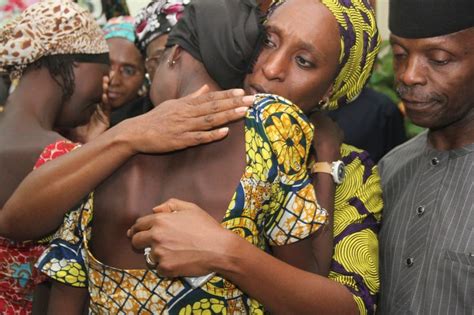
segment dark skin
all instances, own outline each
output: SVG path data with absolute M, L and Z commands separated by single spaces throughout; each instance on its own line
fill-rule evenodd
M 329 96 L 332 82 L 335 77 L 340 49 L 338 26 L 331 12 L 322 3 L 310 3 L 306 1 L 292 1 L 284 4 L 274 12 L 265 25 L 267 36 L 260 54 L 254 66 L 253 72 L 247 76 L 244 82 L 244 88 L 249 94 L 262 93 L 272 93 L 283 96 L 294 102 L 307 114 L 318 106 L 317 101 Z M 313 237 L 313 248 L 319 269 L 325 274 L 329 274 L 330 258 L 332 254 L 332 223 L 317 237 Z M 331 177 L 327 174 L 320 173 L 314 175 L 314 183 L 317 190 L 318 201 L 330 214 L 330 221 L 332 221 L 333 203 L 333 198 L 324 198 L 328 196 L 334 196 L 334 185 Z M 330 162 L 340 159 L 339 145 L 332 143 L 325 145 L 319 141 L 339 138 L 316 134 L 314 138 L 318 153 L 317 160 Z M 312 120 L 318 128 L 325 120 L 319 115 Z M 323 132 L 334 128 L 321 128 Z M 295 19 L 302 23 L 295 24 Z M 282 248 L 278 246 L 276 253 Z M 323 48 L 319 43 L 325 43 Z
M 108 66 L 97 64 L 85 63 L 79 65 L 74 69 L 77 87 L 70 100 L 63 104 L 61 88 L 51 77 L 48 70 L 43 68 L 26 72 L 16 90 L 8 99 L 8 103 L 12 105 L 7 108 L 1 118 L 0 125 L 0 170 L 3 175 L 0 180 L 2 187 L 0 194 L 0 204 L 3 205 L 23 179 L 33 168 L 36 161 L 46 145 L 65 138 L 52 130 L 56 127 L 74 127 L 84 123 L 88 120 L 95 109 L 94 104 L 100 100 L 102 91 L 101 86 L 102 76 L 108 72 Z M 35 89 L 36 93 L 28 93 L 31 89 Z M 89 79 L 81 79 L 85 76 Z
M 265 253 L 241 238 L 223 228 L 201 208 L 195 204 L 172 198 L 154 209 L 155 213 L 139 219 L 129 232 L 134 246 L 139 249 L 152 245 L 154 260 L 160 262 L 156 269 L 162 274 L 172 276 L 191 274 L 200 275 L 215 271 L 232 281 L 245 292 L 263 303 L 269 312 L 285 314 L 355 314 L 358 310 L 348 289 L 339 283 L 292 266 Z M 329 95 L 336 70 L 339 53 L 337 24 L 326 7 L 315 1 L 300 1 L 292 0 L 279 7 L 268 20 L 271 33 L 251 74 L 245 80 L 246 88 L 250 93 L 261 92 L 275 93 L 291 99 L 305 111 L 315 107 L 320 99 Z M 314 248 L 314 258 L 318 267 L 328 268 L 332 254 L 332 213 L 334 205 L 334 183 L 328 174 L 318 174 L 314 176 L 318 200 L 331 214 L 331 220 L 327 228 L 321 231 L 319 237 L 314 237 L 308 242 L 296 243 Z M 319 115 L 312 115 L 317 128 L 315 147 L 320 161 L 333 161 L 340 158 L 339 150 L 341 135 L 332 122 Z M 319 49 L 324 50 L 322 54 L 313 54 Z M 294 21 L 305 21 L 300 24 Z
M 473 142 L 474 138 L 474 91 L 472 84 L 474 77 L 474 27 L 458 32 L 442 36 L 422 39 L 407 39 L 392 35 L 390 40 L 394 54 L 394 67 L 398 91 L 406 107 L 406 113 L 415 124 L 424 127 L 429 128 L 428 139 L 431 145 L 438 150 L 450 150 L 462 147 Z
M 95 190 L 94 201 L 94 217 L 91 244 L 91 251 L 98 260 L 107 265 L 127 269 L 142 269 L 147 268 L 142 251 L 137 252 L 133 250 L 127 237 L 127 229 L 139 218 L 149 214 L 149 209 L 173 196 L 175 196 L 203 205 L 217 222 L 222 220 L 245 166 L 245 152 L 243 120 L 229 125 L 229 135 L 221 141 L 160 155 L 136 155 L 115 172 Z M 173 98 L 188 94 L 206 83 L 213 90 L 219 89 L 217 85 L 209 76 L 203 65 L 182 49 L 176 46 L 166 55 L 168 59 L 161 62 L 157 71 L 171 81 L 175 78 L 181 78 L 175 89 L 168 88 L 168 83 L 163 80 L 155 80 L 152 91 L 160 91 L 163 93 L 151 93 L 152 101 L 157 104 L 167 98 Z M 301 268 L 313 272 L 318 271 L 310 250 L 310 241 L 279 249 L 276 255 Z M 78 300 L 84 299 L 84 295 L 76 290 L 76 298 L 71 298 L 69 302 L 72 310 L 77 306 Z M 111 215 L 115 220 L 110 220 Z
M 240 253 L 231 260 L 238 265 L 226 264 L 228 256 L 218 255 L 213 263 L 223 262 L 222 266 L 214 269 L 227 276 L 232 281 L 239 284 L 244 290 L 262 302 L 271 309 L 278 310 L 284 313 L 292 312 L 303 313 L 308 311 L 335 312 L 348 314 L 354 311 L 354 303 L 351 296 L 345 288 L 324 277 L 315 277 L 315 275 L 293 267 L 266 254 L 246 241 L 229 232 L 231 236 L 221 238 L 213 238 L 212 248 L 220 247 L 223 243 L 229 245 L 228 240 L 232 237 L 235 243 L 222 252 L 227 254 Z M 44 179 L 38 183 L 41 185 L 35 188 L 29 184 L 35 183 L 33 177 L 40 178 L 39 173 L 34 174 L 30 181 L 23 188 L 30 187 L 28 200 L 33 204 L 18 209 L 26 209 L 36 205 L 44 205 L 39 209 L 53 209 L 59 207 L 72 207 L 76 201 L 67 201 L 63 198 L 55 199 L 53 204 L 46 204 L 32 198 L 31 191 L 37 192 L 43 190 L 48 197 L 54 195 L 65 197 L 60 193 L 67 187 L 75 187 L 67 197 L 74 199 L 91 190 L 97 185 L 97 181 L 102 180 L 112 166 L 117 165 L 117 161 L 109 159 L 110 150 L 103 151 L 98 149 L 105 136 L 92 145 L 88 145 L 58 160 L 65 161 L 70 161 L 75 174 L 72 179 L 63 177 L 71 172 L 59 166 L 59 161 L 53 161 L 48 169 L 44 169 L 43 174 L 50 171 L 53 175 L 50 180 Z M 91 182 L 86 184 L 80 173 L 85 173 Z M 46 181 L 53 183 L 44 190 L 42 184 Z M 202 274 L 204 269 L 200 269 L 188 274 Z M 18 197 L 12 205 L 19 205 L 19 201 L 26 200 Z M 294 299 L 288 300 L 287 296 L 296 296 L 292 292 L 300 292 Z M 97 161 L 92 157 L 101 153 L 101 160 Z M 51 180 L 57 178 L 60 173 L 63 180 L 59 182 Z M 333 78 L 327 78 L 327 87 L 332 82 Z M 134 124 L 144 132 L 147 128 Z M 281 289 L 276 297 L 275 287 Z M 253 270 L 253 274 L 248 274 L 244 270 Z M 209 229 L 209 237 L 213 236 L 212 229 Z M 115 155 L 124 150 L 114 150 Z M 188 211 L 183 219 L 188 219 L 193 216 L 187 216 Z M 160 259 L 160 266 L 165 266 L 170 264 L 161 263 Z M 214 216 L 220 220 L 223 216 Z M 144 256 L 140 256 L 142 265 Z M 172 275 L 170 269 L 166 272 Z M 74 180 L 81 179 L 73 184 Z M 91 151 L 96 153 L 88 155 Z M 318 197 L 323 195 L 318 192 Z M 141 145 L 145 145 L 142 140 Z M 78 165 L 73 165 L 76 161 Z M 318 9 L 326 9 L 322 7 Z
M 63 135 L 75 142 L 86 143 L 97 137 L 110 127 L 110 112 L 121 107 L 131 102 L 140 96 L 139 91 L 143 86 L 145 75 L 144 61 L 140 52 L 133 43 L 123 38 L 109 38 L 107 42 L 109 49 L 110 68 L 109 75 L 103 78 L 103 92 L 102 103 L 97 105 L 97 109 L 91 119 L 87 124 L 68 131 L 62 131 Z
M 150 80 L 153 80 L 156 69 L 158 66 L 161 57 L 165 49 L 165 47 L 168 37 L 167 33 L 156 38 L 147 45 L 146 50 L 146 58 L 145 62 L 146 72 L 148 73 Z
M 33 168 L 36 161 L 46 145 L 64 138 L 52 129 L 56 127 L 74 127 L 87 121 L 95 109 L 94 104 L 100 100 L 102 92 L 100 84 L 103 75 L 108 72 L 108 66 L 100 64 L 86 63 L 76 64 L 74 69 L 75 85 L 74 93 L 68 101 L 62 102 L 62 88 L 55 82 L 46 68 L 34 69 L 27 70 L 22 77 L 18 86 L 8 99 L 10 105 L 0 119 L 0 171 L 3 175 L 0 180 L 2 187 L 0 191 L 0 205 L 3 205 L 23 179 Z M 49 287 L 45 284 L 40 284 L 35 293 L 33 312 L 44 313 L 47 306 L 47 298 L 49 294 Z M 32 89 L 36 93 L 31 93 Z
M 97 105 L 97 109 L 88 124 L 79 127 L 69 131 L 62 131 L 63 135 L 75 142 L 86 143 L 97 137 L 110 127 L 110 112 L 133 101 L 147 92 L 143 87 L 145 76 L 145 67 L 143 57 L 136 45 L 125 38 L 111 38 L 106 40 L 109 47 L 110 70 L 109 75 L 103 78 L 103 92 L 102 103 Z
M 179 150 L 187 147 L 219 140 L 228 135 L 229 129 L 221 126 L 244 116 L 246 111 L 241 109 L 252 105 L 252 99 L 245 99 L 243 90 L 231 90 L 209 93 L 209 87 L 205 86 L 196 93 L 184 98 L 165 102 L 146 114 L 129 119 L 108 130 L 77 150 L 47 163 L 40 168 L 29 174 L 5 205 L 0 213 L 0 235 L 11 239 L 20 240 L 39 239 L 60 225 L 66 210 L 74 206 L 84 195 L 93 190 L 114 171 L 132 156 L 138 153 L 162 153 Z M 42 225 L 36 224 L 41 219 Z M 17 229 L 21 225 L 24 229 Z
M 121 124 L 86 148 L 79 154 L 77 163 L 73 154 L 69 169 L 62 169 L 48 163 L 37 171 L 42 171 L 44 167 L 53 172 L 53 178 L 59 179 L 56 172 L 75 178 L 83 171 L 94 182 L 90 185 L 96 186 L 107 174 L 136 152 L 164 152 L 220 139 L 228 133 L 228 128 L 211 129 L 241 117 L 245 111 L 237 113 L 234 108 L 251 105 L 241 101 L 243 91 L 227 91 L 217 95 L 209 94 L 188 99 L 174 100 L 162 105 L 160 109 Z M 81 64 L 75 69 L 76 78 L 79 82 L 70 100 L 61 106 L 62 95 L 61 89 L 51 78 L 46 68 L 25 73 L 15 92 L 10 99 L 12 105 L 2 118 L 0 126 L 2 146 L 0 153 L 2 167 L 8 167 L 8 172 L 3 170 L 2 183 L 4 188 L 1 192 L 3 200 L 7 199 L 24 176 L 28 174 L 45 146 L 64 138 L 51 130 L 55 123 L 62 128 L 70 128 L 87 122 L 96 103 L 100 101 L 102 94 L 102 78 L 108 71 L 108 66 Z M 64 211 L 55 212 L 53 208 L 33 201 L 41 210 L 37 212 L 37 217 L 22 213 L 26 208 L 11 209 L 8 201 L 1 212 L 0 227 L 3 236 L 17 239 L 14 235 L 22 235 L 21 239 L 38 239 L 56 229 L 62 220 Z M 82 290 L 54 283 L 53 291 L 60 295 L 58 301 L 62 301 L 71 296 L 82 296 L 69 305 L 69 314 L 80 313 L 88 294 Z M 56 181 L 56 185 L 46 185 L 64 196 L 64 191 L 73 192 L 71 198 L 77 198 L 93 188 L 81 181 L 68 186 Z M 48 293 L 34 296 L 43 298 L 35 300 L 34 310 L 41 314 L 45 314 Z M 64 303 L 53 303 L 49 309 L 51 313 L 64 314 Z M 84 168 L 83 152 L 90 164 Z M 18 224 L 21 218 L 25 219 L 32 224 Z M 54 203 L 61 209 L 61 201 L 56 199 Z M 210 88 L 202 88 L 199 94 L 206 93 Z M 43 181 L 39 181 L 40 186 L 45 187 Z M 24 201 L 32 199 L 19 197 Z M 182 123 L 176 124 L 178 117 Z M 190 116 L 186 118 L 182 111 Z M 53 209 L 51 213 L 44 209 Z M 39 220 L 45 224 L 38 225 Z M 72 203 L 64 208 L 72 207 Z M 37 89 L 37 93 L 30 92 Z
M 329 96 L 332 82 L 336 74 L 340 49 L 338 26 L 331 12 L 323 5 L 317 2 L 313 4 L 303 0 L 294 0 L 285 3 L 272 14 L 265 26 L 268 35 L 254 68 L 253 73 L 247 76 L 244 83 L 245 90 L 252 94 L 270 92 L 283 96 L 291 100 L 307 113 L 317 106 L 317 101 Z M 296 26 L 294 20 L 302 21 Z M 311 11 L 314 15 L 306 14 Z M 308 27 L 300 27 L 304 24 Z
M 88 314 L 87 303 L 88 300 L 87 291 L 81 288 L 77 288 L 69 286 L 59 282 L 53 281 L 51 292 L 47 305 L 46 311 L 34 313 L 39 315 L 44 314 L 52 315 L 71 314 L 78 314 L 76 315 Z M 75 301 L 75 304 L 69 303 L 63 303 L 67 300 L 68 301 Z
M 143 58 L 140 52 L 132 42 L 122 38 L 111 38 L 106 40 L 109 47 L 110 62 L 111 66 L 109 76 L 107 95 L 107 98 L 112 110 L 120 107 L 132 101 L 138 97 L 138 92 L 142 85 L 144 80 L 145 71 Z
M 191 201 L 202 206 L 218 223 L 222 220 L 245 168 L 245 149 L 243 120 L 229 125 L 229 135 L 221 141 L 159 156 L 137 155 L 129 161 L 101 185 L 95 192 L 95 216 L 92 240 L 92 249 L 97 258 L 107 264 L 122 268 L 147 268 L 141 252 L 132 251 L 126 231 L 138 218 L 149 214 L 149 209 L 173 197 Z M 180 83 L 174 90 L 169 88 L 174 85 L 159 80 L 155 81 L 151 95 L 154 103 L 160 102 L 167 97 L 178 97 L 195 89 L 205 82 L 217 90 L 218 88 L 201 65 L 188 54 L 177 46 L 167 57 L 176 62 L 172 65 L 165 60 L 160 65 L 156 73 L 165 76 L 171 81 L 176 73 L 176 78 L 181 78 Z M 316 272 L 317 268 L 312 262 L 311 254 L 303 244 L 296 246 L 289 246 L 286 250 L 279 248 L 280 258 L 285 258 L 301 268 Z M 118 190 L 122 192 L 119 198 L 116 193 Z M 114 214 L 115 220 L 108 219 Z
M 208 205 L 211 214 L 220 222 L 244 169 L 243 121 L 229 124 L 229 136 L 218 142 L 160 155 L 136 155 L 110 176 L 95 192 L 95 206 L 96 212 L 93 229 L 92 248 L 94 255 L 105 264 L 128 269 L 147 268 L 142 253 L 133 251 L 126 235 L 127 229 L 140 217 L 149 213 L 149 209 L 177 194 L 184 198 L 191 198 L 195 202 Z M 208 84 L 212 90 L 218 90 L 217 86 L 209 77 L 203 67 L 180 48 L 175 48 L 174 65 L 170 67 L 165 59 L 159 66 L 157 72 L 171 80 L 177 77 L 189 77 L 189 80 L 173 90 L 168 88 L 168 83 L 163 80 L 155 80 L 152 91 L 161 90 L 161 86 L 166 89 L 159 93 L 151 93 L 153 103 L 160 103 L 167 98 L 174 98 L 182 96 L 177 90 L 190 91 L 197 89 L 203 84 Z M 239 163 L 235 163 L 235 156 L 240 157 Z M 111 214 L 117 219 L 109 220 Z M 115 193 L 121 191 L 120 197 Z

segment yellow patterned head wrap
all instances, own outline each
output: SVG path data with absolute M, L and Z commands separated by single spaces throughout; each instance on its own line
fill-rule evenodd
M 63 54 L 80 55 L 87 60 L 87 56 L 98 55 L 97 60 L 107 59 L 108 47 L 101 29 L 89 12 L 70 0 L 44 0 L 30 6 L 20 15 L 0 30 L 0 72 L 11 72 L 11 77 L 19 77 L 24 69 L 30 64 L 45 56 Z
M 376 23 L 374 11 L 368 0 L 318 0 L 327 7 L 334 16 L 339 26 L 341 48 L 340 52 L 338 73 L 333 85 L 333 90 L 325 109 L 334 109 L 341 105 L 351 102 L 358 97 L 370 76 L 381 42 Z M 275 0 L 269 10 L 270 13 L 281 4 L 289 0 Z

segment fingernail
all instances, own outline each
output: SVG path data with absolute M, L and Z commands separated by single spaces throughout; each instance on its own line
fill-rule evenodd
M 244 96 L 242 100 L 244 101 L 242 102 L 249 103 L 253 103 L 255 98 L 255 96 L 253 95 L 247 95 L 249 96 Z
M 126 235 L 127 233 L 127 237 L 130 237 L 131 231 L 132 230 L 128 229 Z
M 229 129 L 228 127 L 225 127 L 218 129 L 218 132 L 222 134 L 227 134 L 229 130 Z
M 239 107 L 235 109 L 235 112 L 241 114 L 241 113 L 245 113 L 248 109 L 248 107 L 244 107 L 246 106 L 242 107 Z
M 236 96 L 240 96 L 245 94 L 245 91 L 242 89 L 235 89 L 232 91 L 232 95 Z

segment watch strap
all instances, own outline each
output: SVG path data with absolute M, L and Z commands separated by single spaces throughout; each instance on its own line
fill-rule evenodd
M 332 175 L 332 164 L 328 162 L 315 162 L 311 168 L 311 174 L 318 173 L 326 173 Z

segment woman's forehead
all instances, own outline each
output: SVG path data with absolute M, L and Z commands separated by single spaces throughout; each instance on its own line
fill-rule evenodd
M 291 0 L 285 2 L 274 11 L 268 18 L 266 25 L 267 29 L 278 33 L 283 39 L 286 38 L 296 39 L 307 47 L 312 46 L 314 50 L 325 51 L 324 46 L 331 46 L 339 48 L 340 38 L 338 26 L 337 22 L 335 18 L 328 8 L 318 1 L 312 0 Z M 329 44 L 334 42 L 334 46 Z M 332 51 L 329 53 L 338 53 Z

